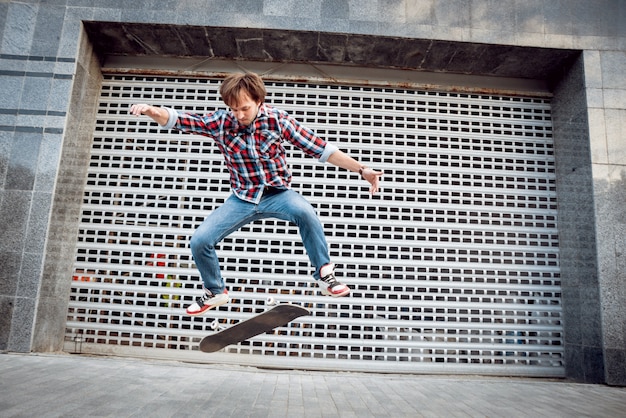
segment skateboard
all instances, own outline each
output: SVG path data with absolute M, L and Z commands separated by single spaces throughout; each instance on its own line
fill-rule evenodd
M 200 343 L 200 351 L 209 353 L 215 352 L 229 345 L 238 343 L 271 330 L 277 327 L 285 325 L 295 319 L 302 316 L 310 315 L 310 311 L 298 305 L 287 303 L 281 303 L 268 310 L 251 318 L 210 335 L 203 338 Z

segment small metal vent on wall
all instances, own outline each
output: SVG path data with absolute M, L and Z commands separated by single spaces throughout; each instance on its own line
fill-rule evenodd
M 252 223 L 224 240 L 217 250 L 233 301 L 207 317 L 189 318 L 183 308 L 199 295 L 201 283 L 189 250 L 189 238 L 201 221 L 230 195 L 228 178 L 220 153 L 209 138 L 162 130 L 146 118 L 130 117 L 127 110 L 132 103 L 144 102 L 202 114 L 220 107 L 218 79 L 107 75 L 103 83 L 82 210 L 67 321 L 66 350 L 85 350 L 104 353 L 142 348 L 160 349 L 163 357 L 180 358 L 182 351 L 197 354 L 198 340 L 212 332 L 213 319 L 225 326 L 264 311 L 267 297 L 308 306 L 313 313 L 273 332 L 225 349 L 223 354 L 234 362 L 280 365 L 285 357 L 298 367 L 415 372 L 477 373 L 563 376 L 563 356 L 555 178 L 549 99 L 355 86 L 269 82 L 267 102 L 283 109 L 366 165 L 385 171 L 380 195 L 370 197 L 367 184 L 354 174 L 313 160 L 288 145 L 288 160 L 294 172 L 293 186 L 315 206 L 323 222 L 339 278 L 354 289 L 349 298 L 333 299 L 321 296 L 311 278 L 312 270 L 295 226 L 273 219 Z

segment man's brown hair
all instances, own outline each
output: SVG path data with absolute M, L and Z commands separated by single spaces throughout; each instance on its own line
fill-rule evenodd
M 220 89 L 220 94 L 223 101 L 227 106 L 236 106 L 241 98 L 242 93 L 247 93 L 250 98 L 256 102 L 263 102 L 266 95 L 266 89 L 263 81 L 259 75 L 249 72 L 244 73 L 237 73 L 227 76 L 222 83 Z

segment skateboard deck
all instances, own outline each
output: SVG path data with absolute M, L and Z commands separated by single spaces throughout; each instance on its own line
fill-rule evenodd
M 229 345 L 238 343 L 271 330 L 277 327 L 282 326 L 301 316 L 310 315 L 310 311 L 298 305 L 286 303 L 282 303 L 264 312 L 230 327 L 203 338 L 200 343 L 200 350 L 204 352 L 215 352 Z

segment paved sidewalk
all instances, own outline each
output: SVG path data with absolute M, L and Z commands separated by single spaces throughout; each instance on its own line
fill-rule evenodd
M 0 354 L 0 417 L 290 417 L 606 417 L 626 417 L 626 389 L 599 385 L 584 385 L 552 380 L 457 376 L 439 376 L 264 370 L 255 368 L 198 364 L 113 357 L 100 357 L 58 354 L 10 354 Z

